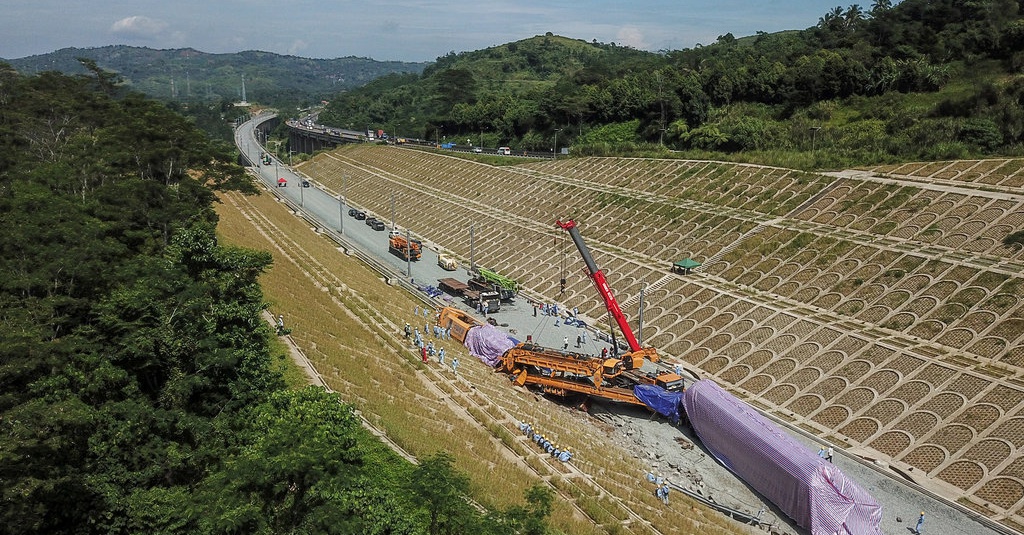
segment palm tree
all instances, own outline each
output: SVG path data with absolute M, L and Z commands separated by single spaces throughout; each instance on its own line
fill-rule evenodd
M 871 16 L 876 16 L 880 13 L 890 10 L 892 8 L 892 4 L 891 0 L 876 0 L 873 4 L 870 12 Z
M 848 30 L 854 30 L 865 19 L 865 15 L 861 7 L 857 4 L 852 4 L 847 9 L 844 15 L 843 15 L 845 26 Z
M 842 20 L 843 10 L 841 6 L 837 6 L 821 17 L 818 22 L 818 27 L 825 29 L 829 29 L 834 28 L 837 23 Z

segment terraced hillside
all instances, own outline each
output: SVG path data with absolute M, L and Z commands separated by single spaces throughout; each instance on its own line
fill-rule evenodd
M 738 164 L 674 160 L 583 158 L 499 168 L 447 156 L 390 147 L 347 147 L 305 163 L 303 169 L 337 192 L 343 187 L 352 202 L 387 215 L 394 197 L 399 222 L 467 260 L 470 254 L 469 228 L 474 226 L 476 262 L 518 279 L 534 293 L 600 319 L 604 313 L 570 241 L 553 223 L 556 218 L 574 218 L 628 314 L 636 318 L 637 295 L 645 287 L 644 336 L 663 353 L 703 370 L 752 403 L 849 450 L 889 463 L 917 480 L 1019 529 L 1024 521 L 1024 251 L 1002 245 L 1004 235 L 1024 227 L 1024 194 L 1015 191 L 1020 162 L 962 164 L 964 169 L 1017 169 L 999 180 L 910 179 L 891 170 L 832 176 Z M 670 264 L 688 256 L 705 264 L 691 274 L 672 273 Z M 569 284 L 563 294 L 558 289 L 563 275 Z

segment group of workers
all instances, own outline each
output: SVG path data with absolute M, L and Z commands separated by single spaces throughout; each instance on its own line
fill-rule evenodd
M 559 316 L 559 312 L 558 305 L 553 303 L 553 304 L 542 303 L 538 305 L 534 303 L 534 315 L 536 316 L 538 309 L 542 315 L 549 316 Z
M 418 327 L 413 327 L 410 323 L 406 322 L 403 330 L 404 336 L 407 340 L 411 339 L 412 344 L 420 351 L 422 362 L 427 363 L 430 357 L 436 356 L 440 364 L 445 365 L 446 349 L 442 347 L 436 347 L 433 340 L 424 340 L 428 333 L 432 333 L 435 340 L 451 340 L 451 328 L 446 329 L 435 323 L 431 329 L 430 322 L 425 322 L 422 334 Z M 459 363 L 458 358 L 454 357 L 449 364 L 456 375 Z M 429 318 L 432 309 L 422 307 L 422 316 Z M 421 307 L 417 304 L 413 314 L 419 318 L 421 312 Z M 439 312 L 435 318 L 439 320 Z
M 656 476 L 653 472 L 648 472 L 646 478 L 651 483 L 656 484 L 655 496 L 667 505 L 669 500 L 668 499 L 670 491 L 670 485 L 668 480 L 659 475 Z
M 520 431 L 530 440 L 531 440 L 552 457 L 564 463 L 568 462 L 573 458 L 573 454 L 567 448 L 561 447 L 552 442 L 533 428 L 532 424 L 524 422 L 520 422 L 519 427 Z
M 545 316 L 553 316 L 555 319 L 554 323 L 556 327 L 563 323 L 570 326 L 585 327 L 584 323 L 578 319 L 579 312 L 578 307 L 574 307 L 566 312 L 566 317 L 562 320 L 560 309 L 558 305 L 554 303 L 550 304 L 546 303 L 533 303 L 533 314 L 536 318 L 538 311 Z

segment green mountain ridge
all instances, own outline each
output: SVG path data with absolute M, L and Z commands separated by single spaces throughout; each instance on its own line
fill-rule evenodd
M 88 73 L 77 58 L 91 59 L 101 68 L 118 74 L 130 88 L 156 98 L 184 101 L 240 100 L 242 96 L 242 79 L 244 75 L 247 100 L 260 103 L 306 105 L 362 85 L 381 76 L 396 73 L 421 73 L 428 63 L 383 61 L 351 56 L 332 59 L 315 59 L 253 50 L 234 53 L 207 53 L 190 48 L 174 49 L 156 49 L 123 45 L 112 45 L 92 48 L 65 48 L 50 53 L 15 59 L 4 60 L 22 74 L 33 74 L 45 71 L 57 71 L 72 75 Z
M 557 135 L 560 147 L 572 146 L 573 154 L 675 156 L 752 161 L 796 168 L 836 168 L 908 160 L 960 159 L 1024 153 L 1024 20 L 1020 0 L 903 0 L 874 2 L 868 11 L 856 4 L 831 9 L 811 28 L 738 38 L 726 32 L 713 43 L 689 49 L 655 53 L 547 34 L 477 51 L 447 54 L 417 75 L 387 76 L 332 99 L 319 118 L 331 126 L 372 125 L 407 136 L 471 141 L 488 146 L 508 146 L 529 150 L 552 150 Z

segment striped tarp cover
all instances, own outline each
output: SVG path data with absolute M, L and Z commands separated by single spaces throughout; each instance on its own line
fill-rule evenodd
M 865 491 L 833 464 L 820 457 L 748 405 L 724 390 L 712 381 L 704 379 L 692 384 L 683 395 L 683 406 L 687 417 L 704 446 L 720 462 L 775 505 L 798 524 L 815 535 L 853 534 L 858 535 L 881 534 L 881 506 Z

